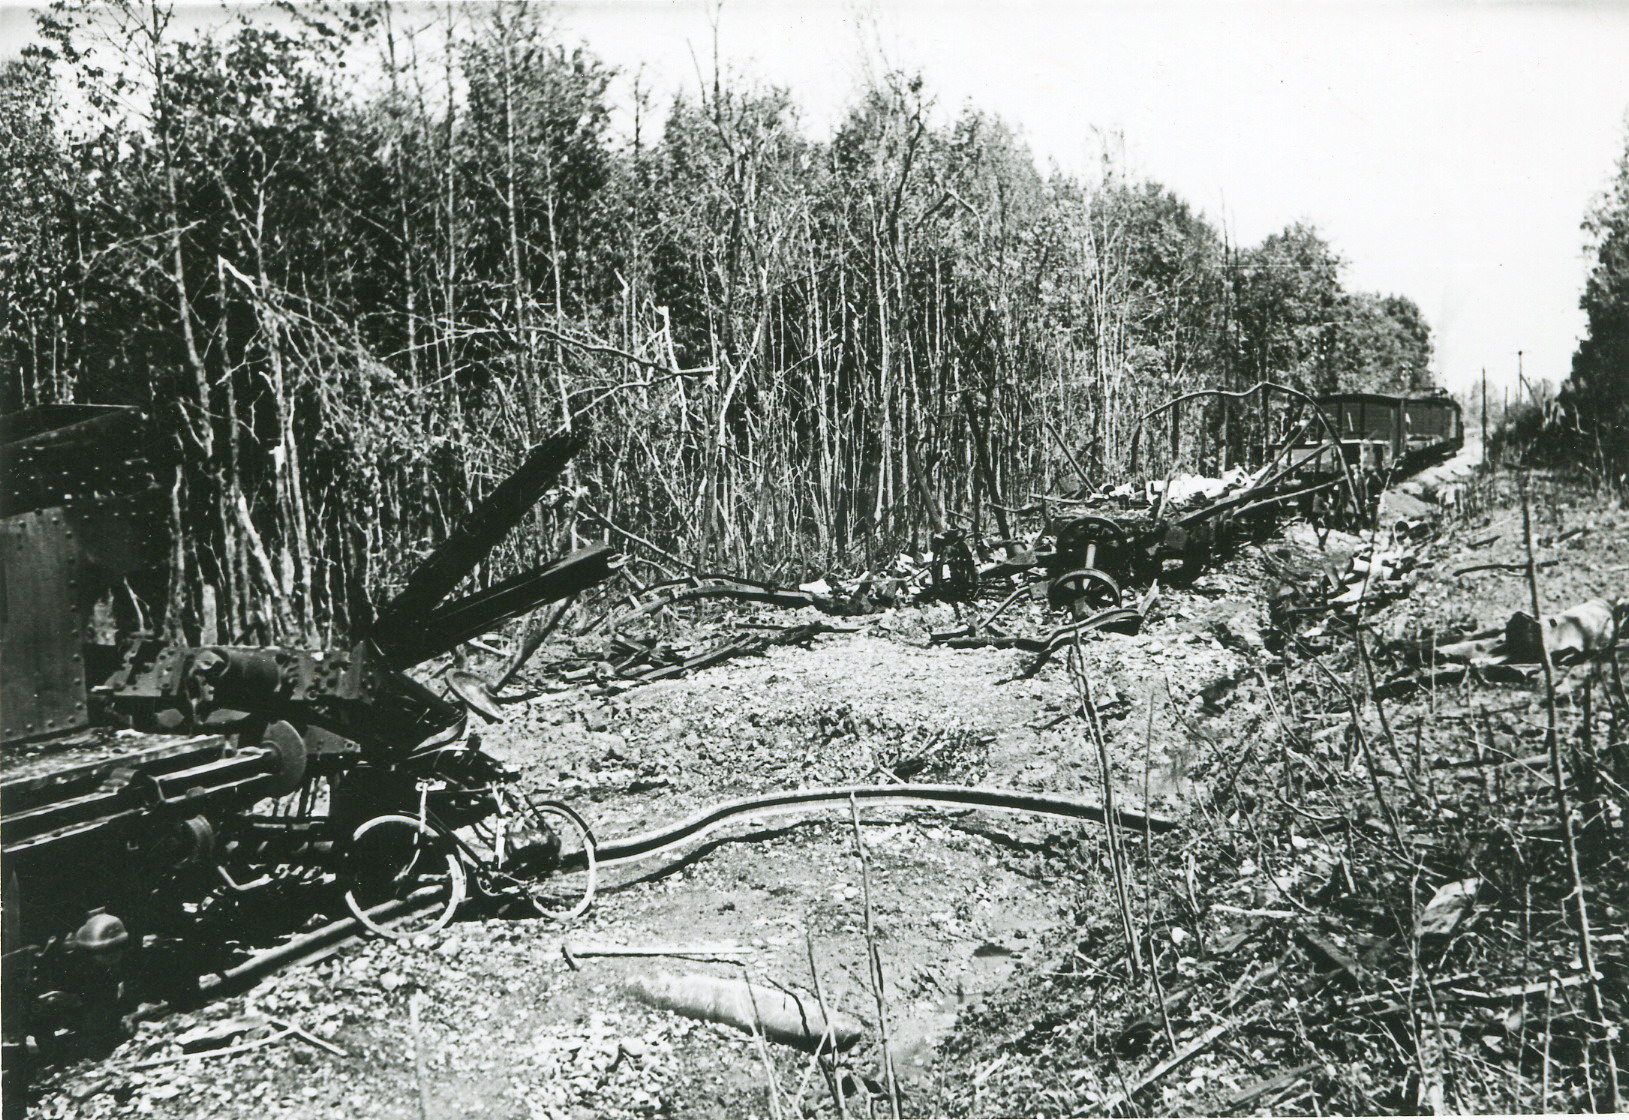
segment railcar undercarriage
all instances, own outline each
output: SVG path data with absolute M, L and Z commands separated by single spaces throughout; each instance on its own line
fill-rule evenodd
M 542 442 L 417 570 L 368 633 L 338 650 L 186 645 L 131 630 L 114 642 L 91 640 L 91 615 L 115 587 L 146 578 L 163 560 L 161 482 L 169 466 L 150 457 L 144 417 L 132 409 L 58 406 L 8 417 L 0 441 L 6 459 L 0 525 L 4 582 L 4 773 L 0 780 L 5 1044 L 8 1077 L 25 1070 L 31 1052 L 110 1031 L 142 1001 L 175 999 L 198 986 L 198 967 L 166 968 L 164 959 L 188 953 L 196 928 L 258 893 L 290 884 L 318 884 L 315 906 L 354 913 L 383 930 L 376 894 L 405 899 L 425 884 L 403 881 L 425 850 L 461 845 L 449 874 L 459 880 L 447 914 L 471 891 L 497 893 L 525 887 L 540 906 L 551 900 L 534 885 L 593 842 L 581 820 L 563 806 L 534 805 L 513 793 L 508 775 L 465 733 L 466 711 L 405 671 L 539 605 L 575 595 L 615 570 L 611 549 L 593 546 L 462 598 L 447 599 L 452 590 L 531 509 L 577 448 L 567 436 Z M 215 941 L 249 935 L 228 921 Z

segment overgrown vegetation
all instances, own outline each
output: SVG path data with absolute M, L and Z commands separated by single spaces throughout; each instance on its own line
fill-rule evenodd
M 1242 734 L 1211 735 L 1174 694 L 1158 718 L 1178 721 L 1195 740 L 1200 797 L 1182 829 L 1156 838 L 1083 843 L 1072 861 L 1077 927 L 1055 939 L 1047 958 L 957 1024 L 930 1113 L 950 1115 L 1337 1115 L 1621 1112 L 1626 1084 L 1622 1023 L 1629 1005 L 1629 976 L 1622 947 L 1629 915 L 1626 833 L 1629 698 L 1623 687 L 1621 624 L 1594 656 L 1564 667 L 1543 654 L 1524 676 L 1463 673 L 1456 684 L 1418 685 L 1422 650 L 1448 638 L 1445 611 L 1493 622 L 1500 602 L 1540 615 L 1567 605 L 1537 574 L 1563 542 L 1594 531 L 1621 542 L 1624 520 L 1573 485 L 1496 474 L 1475 483 L 1477 512 L 1425 546 L 1427 566 L 1497 542 L 1507 575 L 1498 586 L 1441 571 L 1429 605 L 1408 601 L 1381 610 L 1360 603 L 1352 625 L 1280 633 L 1279 656 L 1264 660 L 1223 702 L 1247 721 Z M 1564 595 L 1600 586 L 1598 570 L 1573 557 Z
M 1419 387 L 1429 383 L 1430 331 L 1409 299 L 1346 291 L 1335 251 L 1305 224 L 1240 248 L 1172 191 L 1111 169 L 1094 182 L 1041 171 L 1013 128 L 973 107 L 947 119 L 918 81 L 891 75 L 865 92 L 827 140 L 806 135 L 792 95 L 722 73 L 663 107 L 638 90 L 615 106 L 608 66 L 551 35 L 545 9 L 519 3 L 440 13 L 411 29 L 387 6 L 257 8 L 211 34 L 177 34 L 163 5 L 61 3 L 41 21 L 45 46 L 1 74 L 0 348 L 5 408 L 61 401 L 141 404 L 156 417 L 179 464 L 170 527 L 178 540 L 164 625 L 205 641 L 258 630 L 311 641 L 364 620 L 368 592 L 379 594 L 538 437 L 563 425 L 592 433 L 569 486 L 526 548 L 548 554 L 567 544 L 580 519 L 695 562 L 771 576 L 859 564 L 922 539 L 941 516 L 979 523 L 992 501 L 1119 479 L 1128 430 L 1150 404 L 1199 385 L 1242 386 L 1267 378 L 1309 389 Z M 1239 457 L 1258 435 L 1198 409 L 1139 469 Z
M 1627 139 L 1614 176 L 1583 224 L 1594 263 L 1579 302 L 1587 317 L 1586 334 L 1574 354 L 1570 376 L 1552 399 L 1546 392 L 1519 413 L 1501 434 L 1500 446 L 1515 454 L 1547 465 L 1581 467 L 1620 490 L 1629 484 L 1629 143 Z

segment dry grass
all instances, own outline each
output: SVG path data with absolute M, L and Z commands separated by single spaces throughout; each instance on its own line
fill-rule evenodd
M 1089 838 L 1062 876 L 1078 894 L 1079 931 L 1054 947 L 1053 960 L 964 1017 L 943 1067 L 933 1110 L 957 1114 L 1485 1113 L 1618 1111 L 1629 966 L 1623 950 L 1629 906 L 1626 836 L 1629 706 L 1615 657 L 1560 674 L 1546 663 L 1536 689 L 1468 683 L 1450 693 L 1424 692 L 1382 706 L 1375 683 L 1392 665 L 1357 625 L 1319 642 L 1288 637 L 1281 656 L 1237 702 L 1262 705 L 1259 742 L 1197 742 L 1196 776 L 1212 791 L 1182 832 L 1136 846 Z M 1437 905 L 1454 919 L 1422 929 L 1420 919 L 1441 887 L 1473 880 L 1464 906 Z M 976 1108 L 969 1074 L 1002 1053 L 1014 1059 L 979 1084 Z M 1528 598 L 1535 613 L 1546 598 L 1536 562 L 1527 562 Z M 1475 526 L 1461 525 L 1437 546 L 1446 556 Z M 1492 484 L 1482 486 L 1481 511 L 1498 499 Z

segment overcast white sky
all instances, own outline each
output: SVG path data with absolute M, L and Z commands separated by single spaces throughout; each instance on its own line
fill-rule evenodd
M 716 20 L 719 53 L 736 70 L 793 89 L 811 132 L 824 135 L 872 71 L 887 67 L 921 73 L 947 117 L 968 100 L 1015 123 L 1043 162 L 1087 171 L 1095 150 L 1094 131 L 1122 130 L 1133 170 L 1168 184 L 1247 244 L 1299 218 L 1315 222 L 1346 260 L 1348 286 L 1406 294 L 1417 301 L 1435 330 L 1438 370 L 1455 390 L 1469 387 L 1485 366 L 1493 387 L 1514 380 L 1520 349 L 1528 376 L 1562 380 L 1584 321 L 1576 303 L 1588 269 L 1579 221 L 1607 181 L 1624 143 L 1629 97 L 1629 1 L 1518 4 L 1447 0 L 1115 0 L 724 0 L 563 0 L 556 6 L 560 31 L 661 92 L 696 86 L 697 67 L 710 68 Z M 0 9 L 0 56 L 13 54 L 30 27 L 21 4 Z M 186 22 L 207 22 L 219 5 L 201 5 Z

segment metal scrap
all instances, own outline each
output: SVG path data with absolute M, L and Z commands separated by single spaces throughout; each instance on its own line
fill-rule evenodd
M 1452 641 L 1439 641 L 1434 635 L 1428 642 L 1398 643 L 1393 650 L 1420 661 L 1478 666 L 1536 664 L 1547 649 L 1553 662 L 1564 666 L 1595 657 L 1612 648 L 1617 638 L 1617 610 L 1606 598 L 1596 598 L 1538 621 L 1525 611 L 1514 612 L 1504 627 L 1485 630 Z
M 740 657 L 760 654 L 773 647 L 804 644 L 823 633 L 840 632 L 843 628 L 816 621 L 774 630 L 765 634 L 743 638 L 692 653 L 682 652 L 676 645 L 654 639 L 639 641 L 615 634 L 609 639 L 601 657 L 584 667 L 563 672 L 562 679 L 573 682 L 593 681 L 605 693 L 616 693 L 636 686 L 674 678 Z

